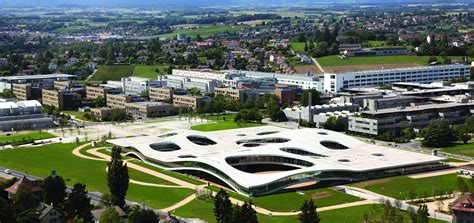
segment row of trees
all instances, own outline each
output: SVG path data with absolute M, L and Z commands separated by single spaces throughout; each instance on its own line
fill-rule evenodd
M 258 223 L 256 212 L 253 207 L 252 202 L 245 202 L 242 206 L 238 206 L 233 207 L 228 194 L 225 190 L 221 189 L 214 198 L 214 215 L 218 223 Z M 313 200 L 305 200 L 300 209 L 299 219 L 301 223 L 320 223 L 320 218 L 317 212 L 316 207 Z
M 452 126 L 445 120 L 437 120 L 433 121 L 425 128 L 421 130 L 420 135 L 423 139 L 422 144 L 428 147 L 443 147 L 451 145 L 454 141 L 461 141 L 466 144 L 471 138 L 471 136 L 474 132 L 474 117 L 471 117 L 466 120 L 464 125 L 456 125 Z

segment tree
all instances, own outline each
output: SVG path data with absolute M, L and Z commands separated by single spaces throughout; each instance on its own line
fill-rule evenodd
M 474 116 L 472 116 L 470 117 L 465 120 L 465 124 L 466 130 L 470 133 L 474 133 Z
M 201 95 L 201 92 L 199 88 L 193 87 L 188 89 L 187 88 L 187 92 L 194 96 L 195 95 Z
M 19 212 L 20 213 L 16 214 L 15 222 L 18 223 L 39 223 L 38 215 L 36 213 L 34 209 L 27 209 L 27 210 Z
M 435 62 L 439 61 L 438 60 L 437 57 L 432 57 L 434 56 L 430 57 L 429 56 L 428 62 L 429 64 Z
M 102 96 L 98 96 L 94 101 L 95 106 L 98 107 L 102 107 L 106 106 L 106 99 Z
M 43 202 L 47 204 L 51 204 L 56 207 L 63 203 L 66 196 L 66 186 L 64 180 L 61 176 L 53 175 L 49 175 L 51 176 L 46 177 L 43 182 L 44 191 Z
M 71 219 L 78 217 L 82 219 L 88 223 L 91 219 L 91 213 L 92 207 L 90 204 L 90 199 L 87 195 L 86 185 L 79 183 L 75 183 L 73 188 L 67 199 L 64 203 L 64 210 L 67 214 L 68 218 Z
M 271 120 L 275 122 L 283 122 L 288 121 L 288 119 L 285 114 L 282 110 L 278 109 L 279 110 L 274 110 L 270 111 L 269 115 Z
M 9 223 L 13 223 L 15 219 L 13 214 L 11 214 L 15 211 L 12 203 L 8 200 L 1 197 L 0 198 L 0 222 Z
M 471 136 L 468 130 L 468 127 L 466 126 L 457 125 L 453 127 L 453 130 L 455 134 L 457 139 L 463 141 L 464 145 L 465 144 L 471 139 Z
M 230 201 L 228 193 L 225 190 L 221 189 L 216 195 L 214 199 L 214 214 L 218 223 L 226 223 L 231 222 L 233 212 L 232 207 L 231 201 Z
M 306 89 L 305 91 L 304 89 L 300 100 L 300 104 L 303 106 L 308 106 L 309 102 L 309 94 L 311 94 L 311 106 L 318 105 L 322 104 L 319 92 L 315 89 Z
M 300 209 L 301 211 L 298 218 L 299 219 L 301 223 L 318 223 L 320 222 L 320 218 L 317 212 L 316 208 L 317 208 L 312 199 L 308 200 L 305 200 L 303 204 Z
M 327 119 L 325 123 L 323 123 L 323 128 L 334 131 L 342 132 L 345 131 L 346 127 L 346 126 L 342 118 L 333 116 Z
M 198 35 L 197 33 L 196 37 L 196 41 L 201 42 L 202 40 L 202 38 L 199 33 Z
M 253 205 L 251 201 L 249 202 L 246 201 L 241 207 L 237 206 L 234 211 L 233 218 L 233 223 L 258 223 L 256 212 L 253 208 L 252 205 Z
M 121 148 L 116 146 L 115 145 L 112 149 L 111 161 L 107 164 L 108 168 L 107 178 L 109 190 L 111 194 L 111 202 L 113 205 L 117 205 L 121 207 L 125 206 L 125 197 L 128 189 L 129 177 L 128 171 L 127 164 L 123 164 L 121 156 Z
M 435 120 L 430 123 L 426 128 L 422 129 L 421 134 L 421 136 L 425 139 L 423 139 L 422 143 L 424 146 L 433 147 L 441 147 L 446 146 L 451 144 L 455 137 L 455 135 L 452 129 L 449 125 L 449 123 L 445 120 Z
M 131 207 L 129 211 L 129 222 L 132 223 L 158 223 L 158 219 L 154 211 L 150 209 L 143 209 L 138 206 L 138 205 L 134 205 L 136 206 Z
M 32 192 L 27 189 L 20 187 L 17 191 L 15 195 L 13 197 L 13 202 L 18 213 L 19 212 L 24 211 L 30 209 L 34 209 L 37 205 L 38 203 L 34 196 Z
M 100 218 L 100 222 L 103 223 L 118 223 L 120 222 L 120 218 L 119 214 L 113 206 L 106 208 L 106 211 L 103 212 Z
M 426 204 L 422 204 L 419 208 L 417 212 L 417 223 L 428 223 L 429 221 L 428 215 L 429 217 L 428 209 Z
M 400 138 L 406 141 L 408 141 L 416 137 L 416 136 L 415 132 L 413 128 L 406 128 L 402 129 L 401 133 Z

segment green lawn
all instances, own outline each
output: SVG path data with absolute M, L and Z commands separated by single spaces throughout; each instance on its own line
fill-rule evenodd
M 474 157 L 474 142 L 470 142 L 472 143 L 463 144 L 461 143 L 457 143 L 451 146 L 447 147 L 441 149 L 441 151 L 449 153 L 457 154 L 472 157 Z
M 0 143 L 4 143 L 17 141 L 28 140 L 38 140 L 42 139 L 53 138 L 57 136 L 51 134 L 47 132 L 32 132 L 30 133 L 25 133 L 13 134 L 9 136 L 3 135 L 0 136 Z
M 217 123 L 205 124 L 195 125 L 191 127 L 192 130 L 203 131 L 205 132 L 210 131 L 215 131 L 231 129 L 243 128 L 252 127 L 262 126 L 265 124 L 255 123 L 240 123 L 234 122 L 234 119 L 235 115 L 222 115 L 218 116 L 211 116 L 203 117 L 203 119 L 206 119 L 211 120 L 216 122 Z
M 170 176 L 187 182 L 193 184 L 197 185 L 201 185 L 204 184 L 204 183 L 198 180 L 193 179 L 178 173 L 160 168 L 143 162 L 141 161 L 133 160 L 135 161 L 129 161 L 140 166 L 148 168 L 153 170 Z
M 304 201 L 312 198 L 318 205 L 318 207 L 324 207 L 353 202 L 361 200 L 359 198 L 340 192 L 336 191 L 326 188 L 322 188 L 318 189 L 315 189 L 303 191 L 304 194 L 300 194 L 296 192 L 292 192 L 268 195 L 259 197 L 249 198 L 234 192 L 229 192 L 229 196 L 233 197 L 240 200 L 251 200 L 255 204 L 266 209 L 273 211 L 288 211 L 297 210 Z M 217 192 L 220 188 L 213 186 L 207 188 Z M 280 201 L 286 201 L 284 202 L 278 202 Z
M 171 33 L 170 33 L 159 35 L 161 37 L 167 37 L 172 38 L 176 36 L 178 34 L 184 34 L 188 37 L 196 37 L 199 33 L 201 37 L 205 38 L 212 35 L 223 32 L 227 31 L 232 32 L 237 32 L 241 30 L 242 29 L 246 28 L 246 26 L 235 27 L 227 26 L 217 26 L 214 25 L 210 26 L 204 26 L 196 29 L 190 30 L 177 30 Z
M 304 52 L 304 47 L 306 43 L 304 42 L 291 42 L 291 49 L 295 51 L 296 52 Z
M 85 114 L 88 114 L 89 112 L 71 111 L 60 111 L 63 113 L 67 114 L 71 116 L 73 116 L 78 119 L 80 120 L 87 121 L 94 121 L 91 119 L 89 119 L 85 117 Z
M 362 188 L 381 194 L 391 197 L 402 199 L 408 199 L 408 193 L 411 191 L 415 191 L 418 197 L 429 197 L 433 196 L 433 192 L 437 191 L 448 192 L 455 191 L 458 189 L 457 185 L 457 174 L 449 174 L 445 175 L 423 178 L 415 179 L 405 176 L 401 176 L 379 179 L 366 181 L 353 184 L 351 185 Z
M 334 56 L 329 56 L 317 58 L 317 60 L 321 66 L 326 67 L 338 66 L 349 65 L 353 65 L 376 64 L 386 64 L 409 63 L 416 63 L 422 65 L 428 65 L 428 60 L 430 56 L 403 55 L 397 56 L 368 56 L 352 57 L 348 57 L 345 59 L 340 59 L 339 56 L 333 55 Z M 459 60 L 462 58 L 453 56 L 449 58 Z M 443 61 L 443 58 L 438 56 L 438 61 Z
M 386 45 L 388 44 L 384 41 L 368 41 L 368 45 L 371 47 L 387 47 L 391 45 Z
M 52 170 L 56 170 L 57 173 L 67 179 L 67 184 L 71 185 L 77 182 L 81 182 L 86 184 L 89 191 L 108 192 L 106 177 L 106 162 L 83 159 L 73 155 L 72 150 L 77 146 L 74 144 L 53 144 L 35 148 L 27 148 L 7 150 L 0 152 L 0 165 L 12 169 L 25 172 L 36 176 L 45 177 L 49 175 Z M 133 184 L 130 184 L 127 199 L 139 202 L 144 202 L 145 204 L 155 208 L 162 208 L 167 207 L 177 202 L 194 193 L 191 189 L 175 189 L 142 186 Z M 135 176 L 141 179 L 148 176 L 140 175 L 131 170 L 131 176 Z M 152 176 L 148 181 L 155 182 Z
M 131 76 L 134 71 L 134 65 L 99 65 L 98 68 L 97 72 L 89 79 L 93 81 L 112 80 L 119 80 L 123 77 L 126 77 Z
M 366 212 L 370 216 L 372 212 L 377 217 L 382 211 L 382 205 L 376 204 L 378 205 L 364 205 L 339 209 L 321 212 L 319 214 L 322 222 L 335 223 L 363 223 L 363 216 Z M 200 200 L 196 199 L 186 205 L 177 209 L 174 213 L 176 215 L 189 218 L 199 218 L 212 223 L 216 222 L 213 212 L 214 205 L 212 200 Z M 272 217 L 261 214 L 257 214 L 260 223 L 295 223 L 299 222 L 297 215 L 293 216 L 274 216 Z M 439 223 L 444 221 L 430 219 L 430 223 L 438 222 Z M 408 220 L 408 214 L 404 211 L 404 219 Z M 280 202 L 287 202 L 283 200 Z
M 166 73 L 168 66 L 166 65 L 136 65 L 133 72 L 132 76 L 149 78 L 153 79 L 157 79 L 157 76 Z M 159 73 L 156 72 L 157 68 L 159 71 Z

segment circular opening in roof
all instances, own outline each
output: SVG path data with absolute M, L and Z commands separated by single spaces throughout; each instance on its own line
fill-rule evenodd
M 173 143 L 154 143 L 149 145 L 153 150 L 161 152 L 168 152 L 180 150 L 181 148 L 177 145 Z
M 282 143 L 289 142 L 290 140 L 285 138 L 275 137 L 271 138 L 267 138 L 251 139 L 249 139 L 239 140 L 235 143 L 239 145 L 245 143 L 257 143 L 261 144 L 272 143 Z
M 246 143 L 241 146 L 246 147 L 256 147 L 261 145 L 262 144 L 254 143 Z
M 328 135 L 327 132 L 317 132 L 317 134 L 322 135 Z
M 203 146 L 212 145 L 218 144 L 216 142 L 206 137 L 202 136 L 194 135 L 189 135 L 191 136 L 187 136 L 187 139 L 195 144 Z
M 346 159 L 339 159 L 338 162 L 350 162 L 350 160 Z
M 255 135 L 268 135 L 277 133 L 280 131 L 267 131 L 265 132 L 260 132 Z
M 292 147 L 284 147 L 279 149 L 281 150 L 281 151 L 298 155 L 305 156 L 322 157 L 328 157 L 328 156 L 311 152 L 298 148 Z
M 246 134 L 237 134 L 237 136 L 244 137 L 242 136 L 246 136 Z
M 178 158 L 198 158 L 196 156 L 192 155 L 179 155 Z
M 371 155 L 376 156 L 380 157 L 385 155 L 382 154 L 380 153 L 374 153 Z
M 346 146 L 334 141 L 330 141 L 324 140 L 319 142 L 321 143 L 320 144 L 325 147 L 329 149 L 336 150 L 345 150 L 350 148 Z

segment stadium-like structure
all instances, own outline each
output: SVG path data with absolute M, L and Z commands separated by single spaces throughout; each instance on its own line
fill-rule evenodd
M 319 129 L 302 129 L 292 130 L 270 126 L 211 132 L 202 132 L 190 130 L 178 130 L 155 136 L 148 136 L 107 140 L 108 142 L 125 148 L 127 155 L 135 156 L 144 161 L 171 170 L 210 174 L 238 192 L 250 196 L 257 196 L 272 193 L 287 188 L 325 181 L 353 181 L 425 171 L 444 167 L 444 158 L 375 145 L 366 143 L 341 133 Z

